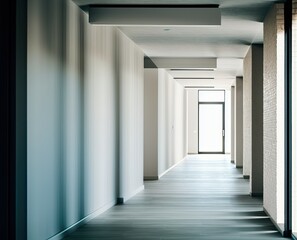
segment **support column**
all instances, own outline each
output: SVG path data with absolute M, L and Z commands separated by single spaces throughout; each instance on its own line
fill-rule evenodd
M 158 180 L 158 68 L 153 68 L 151 69 L 145 69 L 144 72 L 144 180 Z
M 235 136 L 234 137 L 235 132 L 235 117 L 234 112 L 235 114 L 235 86 L 231 86 L 231 163 L 234 163 L 235 161 L 235 140 L 234 142 Z
M 284 222 L 284 4 L 275 4 L 270 10 L 264 20 L 264 77 L 263 92 L 264 96 L 263 127 L 263 139 L 264 179 L 264 186 L 263 203 L 265 211 L 268 213 L 273 221 L 280 226 L 283 226 Z
M 251 98 L 252 102 L 251 104 L 252 108 L 252 112 L 251 121 L 252 119 L 251 128 L 251 141 L 252 151 L 251 155 L 250 186 L 250 192 L 252 196 L 263 196 L 263 45 L 252 45 L 252 85 Z
M 243 74 L 244 78 L 243 85 L 243 176 L 245 179 L 249 179 L 250 175 L 251 160 L 252 148 L 252 136 L 251 132 L 252 118 L 251 120 L 252 114 L 252 59 L 252 46 L 247 53 L 244 59 L 244 65 Z
M 187 153 L 192 154 L 198 154 L 198 90 L 188 89 L 187 92 L 188 100 L 187 98 L 188 106 L 188 112 L 187 110 L 188 118 L 188 130 L 187 128 L 188 134 L 188 146 Z
M 144 155 L 143 148 L 144 136 L 143 132 L 144 126 L 144 67 L 144 56 L 142 51 L 125 35 L 122 32 L 118 31 L 118 61 L 120 113 L 120 135 L 119 164 L 120 168 L 119 181 L 119 192 L 118 203 L 123 203 L 140 191 L 144 189 L 143 180 L 143 159 Z
M 234 151 L 235 157 L 235 164 L 237 168 L 242 168 L 243 164 L 243 81 L 242 77 L 237 77 L 236 79 L 235 92 L 235 100 L 236 98 L 235 105 L 235 115 L 234 113 L 235 119 L 235 135 L 234 133 L 235 139 L 234 138 L 235 143 L 235 153 Z
M 244 80 L 243 93 L 244 97 L 243 108 L 243 147 L 243 174 L 244 178 L 253 178 L 250 182 L 250 191 L 251 195 L 263 195 L 263 45 L 254 44 L 250 48 L 244 60 Z

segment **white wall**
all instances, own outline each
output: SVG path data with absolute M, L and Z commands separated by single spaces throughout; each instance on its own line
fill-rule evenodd
M 122 32 L 118 31 L 118 47 L 120 95 L 120 182 L 119 197 L 125 201 L 138 192 L 143 189 L 143 142 L 144 138 L 143 138 L 144 92 L 144 55 L 142 51 L 126 36 Z
M 116 195 L 116 180 L 117 176 L 115 170 L 117 165 L 118 147 L 117 142 L 118 114 L 117 110 L 118 104 L 117 100 L 118 88 L 118 81 L 116 75 L 116 50 L 115 52 L 116 29 L 105 27 L 95 27 L 88 24 L 87 20 L 87 16 L 84 16 L 85 31 L 84 50 L 84 72 L 83 83 L 84 95 L 83 116 L 84 147 L 82 150 L 84 153 L 82 161 L 84 173 L 83 172 L 84 192 L 84 209 L 85 213 L 90 214 L 97 210 L 114 202 Z M 70 125 L 71 117 L 64 123 Z M 71 158 L 69 164 L 73 163 Z M 76 181 L 81 181 L 81 179 L 76 179 Z M 82 167 L 77 166 L 79 170 Z
M 178 83 L 170 76 L 166 70 L 162 69 L 145 69 L 144 98 L 144 112 L 145 116 L 144 123 L 145 128 L 144 133 L 144 179 L 159 179 L 165 172 L 184 158 L 186 154 L 186 124 L 186 94 L 183 86 Z
M 188 130 L 188 147 L 187 152 L 190 154 L 198 154 L 198 93 L 197 89 L 187 89 L 187 111 L 188 127 L 187 132 Z
M 186 93 L 184 88 L 185 87 L 180 84 L 176 82 L 175 81 L 175 85 L 174 106 L 174 132 L 175 136 L 174 147 L 173 146 L 174 152 L 174 159 L 175 157 L 174 163 L 178 162 L 183 159 L 186 155 L 186 118 L 187 120 L 186 113 Z
M 227 154 L 231 154 L 231 117 L 232 113 L 231 98 L 231 89 L 226 89 L 225 92 L 225 153 Z
M 143 53 L 125 36 L 115 28 L 92 26 L 88 23 L 88 17 L 71 1 L 52 0 L 54 1 L 28 0 L 28 7 L 28 111 L 28 157 L 28 216 L 28 239 L 33 240 L 48 239 L 88 216 L 96 215 L 115 204 L 118 192 L 119 137 L 121 133 L 121 181 L 127 188 L 121 188 L 122 197 L 130 196 L 142 186 L 143 172 Z M 122 124 L 119 127 L 119 116 Z
M 284 140 L 283 136 L 283 124 L 284 88 L 283 90 L 284 82 L 284 57 L 284 44 L 283 40 L 284 36 L 283 19 L 283 4 L 277 4 L 271 8 L 264 21 L 264 88 L 263 92 L 264 98 L 264 127 L 263 125 L 264 139 L 264 207 L 274 221 L 280 224 L 284 223 L 284 164 L 284 153 L 283 144 Z
M 172 76 L 169 75 L 167 71 L 163 69 L 159 69 L 158 72 L 158 175 L 160 176 L 167 170 L 173 166 L 184 158 L 186 154 L 186 148 L 185 144 L 186 140 L 186 110 L 185 112 L 186 104 L 185 91 L 183 86 L 182 86 L 174 80 Z
M 79 68 L 80 49 L 79 34 L 84 30 L 79 28 L 79 15 L 77 10 L 72 4 L 66 8 L 65 2 L 58 1 L 44 2 L 46 1 L 29 0 L 28 5 L 28 103 L 28 193 L 28 239 L 46 239 L 58 233 L 88 214 L 95 207 L 90 204 L 94 196 L 86 193 L 84 198 L 80 198 L 78 194 L 84 191 L 84 171 L 80 169 L 80 164 L 84 159 L 82 146 L 84 135 L 80 130 L 83 120 L 78 116 L 84 112 L 80 104 L 83 100 L 84 95 L 82 91 L 77 91 L 81 83 Z M 65 28 L 70 18 L 74 19 L 71 27 L 66 33 Z M 74 117 L 73 121 L 64 129 L 65 120 Z M 62 47 L 71 36 L 72 41 L 66 48 Z M 66 198 L 77 195 L 66 204 Z M 78 128 L 71 132 L 70 128 Z M 62 16 L 67 13 L 66 18 Z
M 154 69 L 145 69 L 144 72 L 144 179 L 158 179 L 158 69 L 156 68 Z

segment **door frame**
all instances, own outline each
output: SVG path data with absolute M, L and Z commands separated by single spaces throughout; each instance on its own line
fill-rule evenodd
M 217 89 L 213 90 L 207 89 L 208 90 L 204 89 L 202 90 L 198 90 L 198 132 L 198 154 L 225 154 L 225 134 L 226 136 L 225 127 L 225 105 L 226 93 L 224 89 Z M 200 152 L 199 149 L 199 138 L 200 134 L 199 127 L 199 110 L 200 104 L 222 104 L 223 109 L 222 114 L 222 124 L 223 128 L 222 131 L 222 143 L 223 147 L 221 152 Z M 220 91 L 224 92 L 224 101 L 208 102 L 207 101 L 203 102 L 204 101 L 199 101 L 199 92 L 203 92 L 204 91 L 212 91 L 212 92 L 216 91 Z

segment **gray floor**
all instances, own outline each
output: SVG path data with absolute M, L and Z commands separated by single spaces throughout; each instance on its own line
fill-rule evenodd
M 283 239 L 263 211 L 261 198 L 252 198 L 248 195 L 249 181 L 242 178 L 241 170 L 235 168 L 226 157 L 222 156 L 190 156 L 158 181 L 145 181 L 145 190 L 131 199 L 124 205 L 114 207 L 66 237 L 67 240 L 78 239 L 119 239 L 123 240 L 148 239 L 188 240 L 193 239 L 205 240 L 220 239 L 230 240 L 235 239 L 257 240 L 266 239 Z

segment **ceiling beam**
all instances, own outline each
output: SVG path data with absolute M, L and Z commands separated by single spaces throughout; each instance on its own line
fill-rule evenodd
M 195 89 L 208 88 L 215 88 L 215 86 L 185 86 L 185 89 Z
M 199 5 L 195 6 L 177 5 L 173 6 L 167 5 L 160 6 L 156 5 L 152 6 L 132 5 L 134 6 L 124 5 L 116 6 L 118 5 L 91 5 L 89 8 L 89 20 L 90 24 L 116 26 L 216 26 L 221 25 L 221 13 L 218 5 L 208 6 Z
M 174 77 L 175 80 L 213 80 L 216 78 L 212 77 Z
M 215 58 L 155 58 L 151 57 L 151 59 L 158 68 L 165 68 L 172 69 L 176 68 L 180 69 L 184 68 L 189 69 L 189 68 L 198 69 L 216 69 L 217 67 L 217 59 Z

